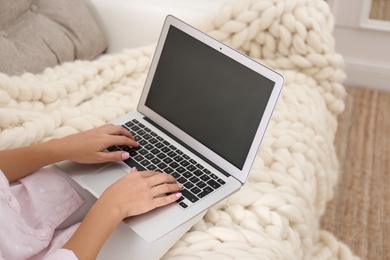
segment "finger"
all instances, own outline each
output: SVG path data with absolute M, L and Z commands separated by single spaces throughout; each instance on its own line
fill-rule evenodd
M 113 152 L 99 152 L 99 162 L 106 162 L 121 161 L 125 160 L 129 158 L 130 158 L 130 154 L 128 152 L 120 151 L 115 151 Z
M 152 192 L 153 197 L 158 197 L 162 195 L 173 193 L 175 193 L 179 191 L 183 188 L 183 185 L 181 184 L 176 184 L 178 183 L 172 184 L 165 183 L 153 187 L 151 192 Z
M 158 197 L 154 198 L 153 203 L 155 208 L 167 205 L 174 202 L 178 200 L 182 195 L 179 191 L 178 193 L 175 193 L 165 196 Z
M 176 179 L 172 176 L 169 174 L 157 172 L 153 177 L 152 175 L 149 179 L 149 183 L 151 186 L 155 186 L 160 185 L 166 183 L 176 183 Z
M 107 125 L 111 125 L 110 126 L 108 130 L 109 135 L 110 134 L 117 135 L 122 135 L 128 137 L 132 139 L 134 139 L 133 135 L 127 130 L 123 127 L 118 125 L 109 124 Z
M 140 145 L 134 139 L 130 138 L 120 135 L 112 135 L 111 137 L 110 135 L 108 139 L 107 137 L 107 147 L 109 147 L 114 145 L 123 146 L 121 145 L 126 145 L 132 147 L 137 147 Z
M 159 172 L 151 171 L 140 171 L 139 173 L 142 177 L 147 178 L 148 178 L 155 175 L 159 174 Z

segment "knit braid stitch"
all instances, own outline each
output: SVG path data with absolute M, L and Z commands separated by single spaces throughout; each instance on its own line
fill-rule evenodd
M 68 63 L 52 68 L 47 68 L 41 75 L 34 75 L 27 73 L 19 77 L 0 74 L 0 102 L 1 106 L 0 115 L 0 149 L 5 149 L 33 144 L 54 137 L 59 137 L 96 127 L 117 117 L 129 111 L 134 110 L 142 88 L 154 49 L 150 46 L 136 50 L 125 50 L 119 54 L 105 55 L 94 61 L 77 61 Z

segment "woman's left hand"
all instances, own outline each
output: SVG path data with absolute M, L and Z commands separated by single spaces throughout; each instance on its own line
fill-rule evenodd
M 81 163 L 98 163 L 124 160 L 129 158 L 129 153 L 122 151 L 108 152 L 104 150 L 109 147 L 115 145 L 122 146 L 120 145 L 125 145 L 133 147 L 138 147 L 139 145 L 134 139 L 131 133 L 121 126 L 110 124 L 104 124 L 106 125 L 79 133 L 70 135 L 58 140 L 62 143 L 60 148 L 66 153 L 66 159 L 75 161 Z

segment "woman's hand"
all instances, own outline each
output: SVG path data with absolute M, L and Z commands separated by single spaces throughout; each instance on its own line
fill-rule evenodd
M 134 170 L 110 186 L 102 195 L 99 199 L 100 203 L 105 204 L 107 209 L 112 208 L 119 210 L 121 219 L 145 213 L 155 208 L 169 204 L 177 200 L 181 195 L 180 190 L 182 189 L 182 185 L 177 183 L 175 179 L 171 175 L 164 173 L 149 171 L 140 171 Z
M 182 186 L 176 183 L 175 179 L 170 175 L 163 173 L 147 171 L 142 172 L 134 171 L 120 179 L 109 187 L 100 197 L 87 214 L 76 231 L 63 247 L 73 251 L 79 259 L 95 259 L 104 243 L 108 238 L 120 221 L 127 217 L 141 214 L 151 210 L 157 207 L 164 206 L 177 200 L 181 195 L 179 192 Z M 165 195 L 168 193 L 173 193 L 170 195 Z
M 0 151 L 0 168 L 11 183 L 47 165 L 65 160 L 72 160 L 81 163 L 98 163 L 124 160 L 129 158 L 129 153 L 122 151 L 106 152 L 105 149 L 114 145 L 125 145 L 135 147 L 139 146 L 131 134 L 121 126 L 116 126 L 112 124 L 107 124 L 100 127 L 83 132 L 71 135 L 61 138 L 53 139 L 44 143 L 8 150 Z
M 129 154 L 123 151 L 107 152 L 104 150 L 107 148 L 114 145 L 125 145 L 133 147 L 138 147 L 139 145 L 134 139 L 130 132 L 129 132 L 121 126 L 110 124 L 105 124 L 105 125 L 83 132 L 67 136 L 59 140 L 61 143 L 61 150 L 67 154 L 62 157 L 66 157 L 66 159 L 75 161 L 81 163 L 98 163 L 124 160 L 129 158 Z

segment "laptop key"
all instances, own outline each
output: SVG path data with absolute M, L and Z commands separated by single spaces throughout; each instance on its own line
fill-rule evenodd
M 200 178 L 204 181 L 207 181 L 211 178 L 207 175 L 202 175 Z
M 171 175 L 176 179 L 180 178 L 181 177 L 180 174 L 176 173 L 178 172 L 173 172 Z M 167 173 L 167 172 L 166 171 L 166 173 Z
M 131 127 L 135 124 L 131 121 L 128 122 L 124 124 L 128 127 Z
M 191 171 L 192 172 L 196 169 L 195 166 L 191 165 L 190 164 L 187 168 L 187 170 Z
M 203 172 L 199 170 L 195 170 L 197 171 L 194 171 L 194 174 L 199 177 L 200 176 L 204 175 L 203 174 Z
M 214 174 L 209 175 L 214 179 L 217 180 L 218 178 L 219 177 Z
M 155 158 L 153 154 L 149 153 L 144 156 L 144 157 L 149 160 L 153 160 L 151 159 Z
M 184 208 L 184 209 L 188 207 L 188 205 L 183 202 L 179 202 L 178 204 L 183 208 Z
M 213 189 L 209 187 L 207 187 L 203 189 L 203 191 L 196 195 L 200 198 L 203 198 L 204 197 L 213 191 Z
M 136 132 L 141 129 L 136 125 L 133 125 L 131 128 L 132 131 Z
M 184 172 L 182 175 L 187 178 L 191 178 L 192 176 L 193 175 L 189 172 Z
M 126 147 L 122 147 L 122 150 L 126 151 L 130 153 L 131 152 L 135 150 L 133 148 L 129 146 L 124 146 Z
M 142 146 L 146 145 L 147 143 L 147 141 L 143 139 L 139 140 L 138 143 Z
M 166 158 L 166 155 L 164 153 L 160 153 L 156 156 L 160 159 L 162 159 Z
M 198 163 L 196 166 L 200 169 L 204 169 L 204 167 L 200 164 Z
M 212 188 L 217 189 L 222 185 L 220 184 L 214 180 L 213 179 L 209 179 L 211 180 L 207 181 L 207 184 L 211 186 Z
M 177 154 L 173 151 L 172 151 L 167 154 L 167 155 L 172 158 L 174 158 Z
M 158 142 L 159 141 L 155 138 L 153 138 L 148 141 L 152 144 L 154 144 Z
M 145 159 L 146 160 L 144 160 L 139 163 L 145 167 L 149 165 L 151 163 L 149 161 Z
M 182 196 L 183 196 L 193 203 L 194 203 L 200 199 L 196 197 L 196 196 L 186 189 L 182 189 L 184 190 L 181 190 Z
M 167 173 L 170 174 L 174 172 L 174 170 L 172 168 L 168 167 L 164 170 L 166 174 Z
M 108 147 L 107 150 L 111 152 L 114 151 L 121 150 L 116 146 L 110 146 L 112 147 Z
M 143 156 L 139 155 L 136 155 L 134 158 L 134 160 L 138 161 L 138 162 L 143 160 L 144 159 Z
M 149 152 L 145 149 L 142 149 L 137 152 L 142 155 L 145 155 Z
M 226 182 L 221 179 L 217 179 L 217 182 L 221 184 L 222 185 L 224 185 Z
M 160 169 L 163 169 L 167 167 L 168 166 L 164 163 L 162 162 L 157 165 Z
M 130 167 L 132 168 L 134 167 L 138 169 L 138 170 L 142 170 L 145 168 L 136 161 L 132 158 L 129 158 L 129 159 L 122 161 L 125 163 Z
M 167 157 L 163 160 L 163 161 L 168 164 L 172 163 L 173 161 L 171 158 Z
M 156 145 L 154 146 L 160 149 L 165 146 L 160 142 L 157 143 L 153 145 Z
M 200 193 L 198 192 L 202 192 L 200 191 L 202 190 L 197 187 L 193 187 L 190 191 L 195 194 Z
M 184 173 L 186 171 L 185 168 L 184 168 L 180 166 L 181 167 L 176 168 L 176 171 L 180 173 Z
M 180 178 L 176 179 L 176 181 L 182 184 L 184 184 L 187 180 L 183 177 L 178 177 Z
M 145 132 L 147 131 L 145 131 L 142 129 L 141 129 L 137 131 L 137 134 L 141 136 L 142 136 L 147 133 Z
M 151 158 L 151 162 L 156 165 L 160 164 L 161 161 L 157 158 L 153 158 L 152 160 Z
M 184 160 L 180 162 L 181 165 L 185 167 L 187 167 L 189 164 L 189 162 L 185 160 Z
M 171 151 L 168 147 L 163 147 L 161 150 L 162 152 L 167 153 Z
M 186 182 L 185 184 L 184 182 L 184 187 L 188 189 L 192 189 L 190 188 L 194 187 L 194 184 L 190 182 Z
M 171 162 L 173 163 L 170 163 L 170 166 L 175 169 L 180 166 L 179 165 L 179 164 L 175 162 Z
M 157 167 L 155 165 L 151 164 L 146 167 L 146 168 L 151 171 L 153 171 L 157 169 Z
M 194 176 L 189 179 L 192 183 L 195 183 L 199 181 L 199 179 L 195 176 Z
M 196 183 L 196 186 L 200 188 L 203 188 L 207 186 L 207 184 L 203 182 L 200 181 Z
M 150 150 L 154 149 L 154 146 L 150 144 L 148 144 L 144 146 L 145 149 Z
M 146 134 L 142 137 L 144 137 L 144 139 L 148 140 L 152 138 L 153 137 L 149 134 Z
M 151 151 L 151 154 L 152 152 L 155 156 L 156 155 L 160 152 L 157 148 L 153 148 Z

